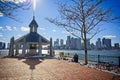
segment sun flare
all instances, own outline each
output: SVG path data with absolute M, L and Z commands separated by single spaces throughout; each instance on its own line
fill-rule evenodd
M 35 12 L 36 9 L 36 0 L 33 0 L 33 8 Z

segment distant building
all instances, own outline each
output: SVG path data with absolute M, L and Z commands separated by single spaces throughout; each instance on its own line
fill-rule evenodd
M 103 38 L 102 41 L 102 47 L 105 49 L 111 49 L 112 48 L 111 43 L 111 39 L 109 39 Z
M 5 49 L 5 43 L 4 42 L 0 42 L 0 49 Z
M 70 49 L 71 40 L 70 36 L 67 36 L 66 45 L 66 49 Z
M 57 45 L 58 47 L 59 45 L 59 39 L 56 39 Z
M 60 41 L 60 46 L 63 46 L 64 44 L 64 40 L 62 38 Z
M 89 49 L 94 50 L 95 48 L 95 47 L 94 43 L 91 43 L 91 48 Z
M 71 38 L 70 49 L 75 50 L 76 48 L 76 38 L 71 37 L 73 38 Z
M 54 49 L 59 49 L 59 39 L 56 39 L 56 41 L 54 41 Z
M 7 49 L 11 48 L 10 47 L 10 43 L 7 43 Z
M 96 42 L 96 49 L 101 49 L 102 47 L 101 43 L 101 39 L 99 37 L 98 40 Z
M 87 49 L 90 49 L 90 39 L 87 39 Z
M 77 50 L 81 50 L 82 49 L 81 38 L 77 38 L 76 41 L 76 48 Z
M 64 49 L 64 40 L 62 39 L 60 39 L 60 49 Z
M 115 43 L 114 46 L 115 49 L 119 49 L 120 48 L 119 43 Z

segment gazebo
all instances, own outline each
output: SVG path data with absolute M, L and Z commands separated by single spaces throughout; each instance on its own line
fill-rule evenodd
M 21 47 L 22 53 L 22 57 L 29 56 L 33 56 L 37 55 L 41 56 L 42 54 L 42 45 L 47 45 L 51 42 L 50 46 L 51 44 L 52 46 L 52 41 L 49 41 L 45 38 L 39 34 L 37 32 L 38 25 L 35 19 L 35 16 L 33 16 L 33 19 L 29 25 L 30 31 L 29 33 L 15 40 L 14 41 L 14 37 L 10 39 L 12 40 L 10 42 L 9 57 L 10 56 L 18 55 L 19 54 L 19 50 Z M 50 55 L 52 55 L 52 52 L 53 54 L 52 48 L 50 48 Z M 51 38 L 50 40 L 52 40 Z M 15 51 L 14 49 L 15 47 Z

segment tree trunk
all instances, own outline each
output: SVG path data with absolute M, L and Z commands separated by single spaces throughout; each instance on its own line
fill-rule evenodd
M 86 33 L 84 29 L 84 46 L 85 58 L 85 65 L 89 64 L 88 63 L 88 54 L 87 51 L 88 53 L 87 48 L 87 42 Z
M 85 58 L 85 65 L 89 64 L 88 63 L 88 55 L 87 51 L 88 53 L 87 48 L 87 40 L 85 38 L 84 42 L 84 46 Z

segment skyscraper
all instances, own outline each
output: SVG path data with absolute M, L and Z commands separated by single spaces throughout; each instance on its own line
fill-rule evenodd
M 90 39 L 87 39 L 87 49 L 90 49 Z
M 59 39 L 56 39 L 56 41 L 54 41 L 54 49 L 59 49 Z
M 81 38 L 77 38 L 76 41 L 76 48 L 77 50 L 81 50 L 82 49 L 81 45 L 82 47 L 81 42 Z
M 60 39 L 60 49 L 64 49 L 64 40 L 62 39 Z
M 60 39 L 60 46 L 63 46 L 64 44 L 64 40 L 62 39 Z
M 5 49 L 5 43 L 4 42 L 0 42 L 0 49 Z
M 103 48 L 107 49 L 111 49 L 112 48 L 111 43 L 111 39 L 109 39 L 103 38 L 102 41 Z
M 71 37 L 73 38 L 71 38 L 70 49 L 75 50 L 76 48 L 76 38 Z
M 96 49 L 101 49 L 101 39 L 99 37 L 98 40 L 96 42 Z
M 115 49 L 119 49 L 120 47 L 119 48 L 119 43 L 115 43 L 114 46 Z
M 66 45 L 66 49 L 70 49 L 71 40 L 70 36 L 67 36 Z

